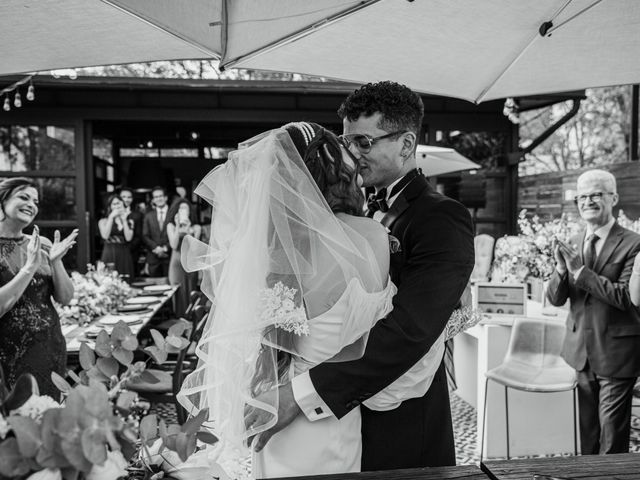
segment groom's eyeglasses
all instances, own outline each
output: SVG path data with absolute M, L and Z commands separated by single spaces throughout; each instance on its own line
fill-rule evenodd
M 370 152 L 375 142 L 405 133 L 407 131 L 396 131 L 377 137 L 372 137 L 366 134 L 348 134 L 340 135 L 339 138 L 345 147 L 349 149 L 351 145 L 355 145 L 360 152 L 365 154 Z

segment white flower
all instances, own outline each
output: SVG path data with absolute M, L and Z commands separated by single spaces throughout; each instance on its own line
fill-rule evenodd
M 47 468 L 36 472 L 29 476 L 26 480 L 62 480 L 62 474 L 59 468 Z
M 103 465 L 94 465 L 86 477 L 86 480 L 113 480 L 119 477 L 127 474 L 126 468 L 128 464 L 123 455 L 120 451 L 109 451 L 107 454 L 107 458 Z
M 285 311 L 289 311 L 293 310 L 295 306 L 292 300 L 287 299 L 282 302 L 282 307 Z
M 12 413 L 31 418 L 37 421 L 40 421 L 45 411 L 54 408 L 59 408 L 62 406 L 52 398 L 46 395 L 40 396 L 36 395 L 32 395 L 24 404 L 17 409 L 13 410 Z
M 3 416 L 0 413 L 0 439 L 4 439 L 9 431 L 12 430 L 10 426 Z

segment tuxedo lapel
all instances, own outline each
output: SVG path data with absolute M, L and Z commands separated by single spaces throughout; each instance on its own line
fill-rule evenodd
M 599 273 L 607 263 L 609 259 L 622 240 L 622 236 L 624 231 L 617 223 L 614 223 L 599 254 L 596 259 L 593 269 L 596 273 Z
M 410 205 L 412 201 L 416 198 L 426 189 L 431 188 L 428 182 L 424 176 L 418 175 L 400 192 L 385 215 L 380 221 L 389 230 L 393 224 Z

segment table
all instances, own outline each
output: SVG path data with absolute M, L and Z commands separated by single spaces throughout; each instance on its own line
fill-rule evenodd
M 480 480 L 488 480 L 488 478 L 476 465 L 463 465 L 456 466 L 408 469 L 370 472 L 304 476 L 305 477 L 287 477 L 287 479 L 282 478 L 278 480 L 290 480 L 294 479 L 305 480 L 414 480 L 445 480 L 449 479 Z
M 510 455 L 515 456 L 545 455 L 574 452 L 572 392 L 543 393 L 527 392 L 509 389 L 509 399 Z M 482 427 L 486 372 L 502 363 L 508 346 L 512 325 L 516 316 L 502 315 L 488 315 L 486 320 L 455 337 L 454 342 L 454 361 L 458 388 L 456 394 L 476 409 L 478 439 L 476 451 L 480 453 L 480 438 Z M 489 458 L 506 457 L 505 395 L 503 386 L 490 381 L 487 399 L 487 414 L 484 457 Z M 563 324 L 568 310 L 552 307 L 544 310 L 540 302 L 528 301 L 526 317 L 554 319 Z
M 597 480 L 609 480 L 613 479 L 622 480 L 640 479 L 640 454 L 633 453 L 625 454 L 577 456 L 578 457 L 552 457 L 502 461 L 486 461 L 485 465 L 494 477 L 492 480 L 533 480 L 533 474 L 546 475 L 564 479 Z
M 78 353 L 82 342 L 87 340 L 84 334 L 87 329 L 99 323 L 100 318 L 98 318 L 85 326 L 69 325 L 62 326 L 63 334 L 65 337 L 67 345 L 67 353 L 72 355 Z M 135 314 L 141 317 L 142 321 L 128 326 L 134 334 L 137 334 L 143 327 L 147 325 L 163 306 L 172 299 L 179 287 L 180 286 L 176 285 L 159 297 L 160 301 L 150 305 L 151 309 Z M 145 291 L 141 291 L 141 296 L 145 295 Z

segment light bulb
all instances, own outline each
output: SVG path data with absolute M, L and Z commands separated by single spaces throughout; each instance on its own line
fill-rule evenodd
M 16 92 L 14 99 L 14 105 L 16 108 L 20 108 L 22 105 L 21 96 L 19 92 Z
M 6 95 L 5 100 L 3 107 L 4 111 L 10 111 L 11 107 L 9 97 L 7 96 Z
M 28 101 L 32 101 L 35 99 L 35 95 L 34 86 L 31 84 L 30 84 L 27 91 L 26 98 Z

